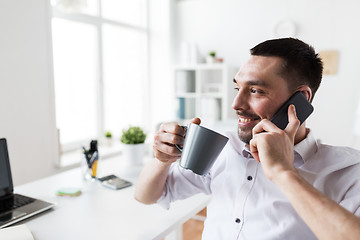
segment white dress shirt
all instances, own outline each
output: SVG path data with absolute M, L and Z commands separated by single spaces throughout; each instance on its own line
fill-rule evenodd
M 204 240 L 212 239 L 216 240 L 247 239 L 316 239 L 314 234 L 296 212 L 288 200 L 275 184 L 266 178 L 261 165 L 251 155 L 245 147 L 244 143 L 240 141 L 236 133 L 227 134 L 229 141 L 212 168 L 209 174 L 205 176 L 199 176 L 188 170 L 181 168 L 176 162 L 171 166 L 164 191 L 158 203 L 166 208 L 170 207 L 171 202 L 191 196 L 201 192 L 212 196 L 207 208 L 207 217 L 204 228 L 203 235 Z M 299 174 L 317 189 L 354 214 L 360 217 L 360 152 L 350 148 L 329 146 L 316 141 L 310 132 L 306 138 L 295 146 L 295 159 L 294 164 Z

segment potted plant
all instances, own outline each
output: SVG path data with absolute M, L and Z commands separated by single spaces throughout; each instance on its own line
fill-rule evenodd
M 209 54 L 206 59 L 206 62 L 210 64 L 215 63 L 216 63 L 216 52 L 214 51 L 210 51 Z
M 129 165 L 141 165 L 143 162 L 143 160 L 145 152 L 145 143 L 146 135 L 142 128 L 137 126 L 130 126 L 129 128 L 125 129 L 123 129 L 121 138 L 122 148 L 123 161 Z
M 215 51 L 211 51 L 210 53 L 209 51 L 209 55 L 214 58 L 216 57 L 216 52 Z
M 108 146 L 111 146 L 112 142 L 112 135 L 111 131 L 106 131 L 104 135 L 105 137 L 105 141 Z

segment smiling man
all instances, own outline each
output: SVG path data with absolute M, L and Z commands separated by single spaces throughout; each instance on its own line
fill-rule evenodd
M 252 138 L 252 129 L 263 119 L 270 119 L 276 111 L 291 95 L 285 80 L 279 73 L 281 73 L 282 59 L 278 57 L 270 57 L 252 56 L 242 67 L 234 79 L 235 86 L 238 93 L 233 103 L 233 107 L 239 117 L 239 129 L 238 133 L 241 140 L 248 144 Z
M 154 159 L 143 170 L 136 185 L 135 199 L 147 204 L 157 203 L 169 209 L 171 202 L 189 197 L 200 192 L 212 195 L 202 239 L 360 239 L 360 152 L 349 148 L 329 146 L 316 141 L 310 129 L 306 128 L 305 122 L 300 126 L 296 114 L 295 107 L 291 105 L 288 110 L 289 123 L 284 130 L 279 129 L 269 120 L 286 100 L 296 92 L 300 92 L 311 102 L 322 80 L 322 62 L 311 46 L 297 39 L 287 38 L 266 41 L 251 49 L 251 55 L 233 79 L 237 93 L 232 105 L 238 116 L 238 133 L 228 133 L 230 141 L 218 158 L 209 174 L 200 176 L 182 168 L 175 162 L 182 155 L 173 144 L 183 144 L 184 128 L 174 123 L 163 123 L 154 139 Z M 196 118 L 191 121 L 200 125 L 200 119 Z

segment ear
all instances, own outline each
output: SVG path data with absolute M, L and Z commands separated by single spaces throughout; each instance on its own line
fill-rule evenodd
M 312 97 L 312 92 L 309 86 L 308 86 L 305 85 L 301 86 L 296 90 L 302 92 L 305 97 L 306 97 L 309 102 L 310 102 L 310 101 Z

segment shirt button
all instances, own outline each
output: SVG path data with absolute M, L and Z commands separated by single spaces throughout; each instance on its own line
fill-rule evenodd
M 242 221 L 238 218 L 236 218 L 235 221 L 236 223 L 240 223 Z
M 249 181 L 250 181 L 254 178 L 252 176 L 248 176 L 247 179 Z

